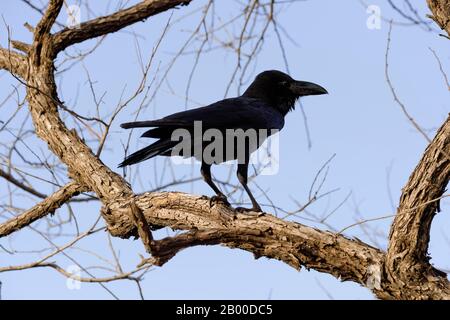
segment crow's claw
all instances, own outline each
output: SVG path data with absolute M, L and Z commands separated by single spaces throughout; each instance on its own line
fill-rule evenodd
M 227 199 L 225 195 L 215 195 L 210 198 L 209 203 L 210 207 L 212 207 L 214 203 L 220 202 L 221 203 L 227 206 L 230 206 L 230 204 Z
M 264 215 L 264 213 L 260 207 L 259 206 L 255 208 L 255 207 L 250 208 L 240 207 L 235 208 L 235 211 L 241 213 L 255 212 L 259 214 L 257 215 L 260 216 Z

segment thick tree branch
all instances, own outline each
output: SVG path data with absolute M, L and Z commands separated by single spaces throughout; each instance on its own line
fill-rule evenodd
M 107 203 L 109 200 L 133 195 L 131 189 L 125 180 L 102 163 L 92 152 L 80 138 L 75 131 L 69 131 L 59 116 L 57 107 L 59 104 L 54 77 L 54 68 L 53 59 L 60 48 L 61 43 L 67 45 L 82 41 L 103 34 L 115 31 L 128 25 L 188 1 L 178 1 L 160 0 L 144 1 L 134 6 L 106 17 L 98 18 L 82 24 L 79 28 L 63 30 L 52 37 L 46 36 L 55 20 L 61 7 L 62 0 L 53 0 L 50 4 L 41 21 L 35 31 L 35 37 L 30 54 L 31 74 L 28 83 L 27 98 L 37 135 L 48 143 L 50 149 L 68 166 L 69 172 L 73 179 L 88 187 L 98 195 L 101 200 Z
M 450 4 L 448 0 L 427 0 L 428 5 L 433 14 L 431 17 L 439 26 L 441 29 L 446 31 L 449 36 L 450 34 Z
M 63 5 L 64 0 L 50 0 L 48 7 L 35 29 L 34 32 L 34 36 L 33 47 L 31 51 L 31 58 L 36 65 L 40 65 L 40 60 L 41 52 L 42 48 L 49 44 L 50 41 L 45 40 L 50 36 L 50 32 L 53 25 L 56 20 Z
M 75 182 L 71 182 L 66 185 L 30 209 L 0 225 L 0 238 L 8 235 L 29 225 L 35 221 L 53 212 L 73 197 L 87 190 Z
M 125 180 L 106 166 L 93 154 L 91 150 L 80 138 L 74 130 L 69 131 L 59 116 L 58 107 L 60 103 L 57 94 L 54 73 L 54 58 L 57 53 L 57 36 L 51 38 L 50 30 L 58 15 L 63 3 L 63 0 L 52 0 L 34 32 L 34 40 L 29 53 L 30 75 L 27 80 L 27 99 L 37 135 L 48 143 L 49 148 L 67 165 L 70 176 L 81 185 L 87 186 L 89 191 L 94 191 L 104 203 L 123 197 L 132 197 L 132 189 Z M 81 30 L 83 35 L 76 37 L 78 31 L 66 33 L 62 40 L 68 35 L 78 42 L 106 33 L 116 31 L 132 23 L 160 12 L 181 3 L 187 3 L 187 1 L 145 1 L 135 6 L 104 18 L 96 19 L 75 30 Z M 147 246 L 151 238 L 150 231 L 140 229 L 141 235 L 146 234 L 149 241 L 144 241 Z M 129 215 L 133 217 L 133 212 L 129 209 Z
M 146 193 L 135 197 L 134 201 L 143 212 L 149 224 L 171 227 L 175 229 L 194 231 L 174 238 L 156 241 L 156 251 L 163 264 L 181 249 L 195 245 L 206 245 L 223 244 L 231 248 L 238 248 L 251 252 L 257 257 L 263 256 L 280 260 L 299 270 L 302 266 L 331 274 L 343 280 L 351 280 L 365 285 L 377 270 L 381 273 L 383 254 L 380 250 L 356 240 L 351 240 L 341 235 L 308 227 L 297 223 L 285 221 L 268 214 L 262 216 L 236 213 L 230 208 L 221 204 L 210 207 L 210 201 L 204 197 L 195 196 L 176 192 Z M 127 237 L 134 234 L 134 225 L 127 214 L 129 205 L 127 201 L 121 199 L 104 208 L 102 213 L 108 223 L 108 230 L 115 236 Z M 116 215 L 110 215 L 114 211 Z
M 30 75 L 27 82 L 27 100 L 37 135 L 47 143 L 52 152 L 60 158 L 67 166 L 71 177 L 81 185 L 86 185 L 90 191 L 94 191 L 103 202 L 118 196 L 131 195 L 131 189 L 124 179 L 105 166 L 93 153 L 89 147 L 85 144 L 74 130 L 69 130 L 60 118 L 58 111 L 59 100 L 57 95 L 54 74 L 54 52 L 53 41 L 48 33 L 51 28 L 51 21 L 55 20 L 62 1 L 56 1 L 51 2 L 43 18 L 36 29 L 34 41 L 30 53 Z
M 450 178 L 450 139 L 450 115 L 425 151 L 420 161 L 403 189 L 397 214 L 391 228 L 389 247 L 386 260 L 386 271 L 389 278 L 398 280 L 402 279 L 405 285 L 414 287 L 418 290 L 425 290 L 425 297 L 430 297 L 429 287 L 423 285 L 429 277 L 434 277 L 436 282 L 440 282 L 448 289 L 449 284 L 442 272 L 436 271 L 429 265 L 428 248 L 432 220 L 439 209 L 439 200 L 433 201 L 440 198 L 444 193 Z M 397 287 L 399 297 L 410 298 L 410 292 L 401 287 Z
M 406 185 L 403 189 L 397 215 L 392 227 L 390 237 L 392 248 L 399 253 L 408 248 L 407 256 L 415 257 L 422 260 L 426 259 L 428 247 L 431 222 L 436 212 L 439 212 L 439 200 L 432 201 L 441 197 L 444 193 L 450 178 L 450 160 L 447 155 L 450 153 L 450 115 L 438 132 L 432 143 L 428 146 L 419 163 L 411 175 Z
M 44 36 L 49 34 L 52 27 L 55 22 L 64 3 L 64 0 L 50 0 L 47 8 L 35 29 L 34 33 L 35 39 L 37 42 L 41 41 Z
M 7 49 L 1 48 L 0 46 L 0 70 L 6 70 L 14 75 L 23 79 L 25 79 L 27 72 L 27 62 L 26 57 L 20 54 Z
M 80 42 L 107 34 L 115 32 L 125 27 L 167 10 L 175 7 L 179 5 L 188 5 L 193 0 L 145 0 L 133 6 L 116 12 L 110 15 L 98 18 L 82 23 L 75 28 L 67 28 L 57 33 L 53 36 L 54 40 L 55 52 L 57 53 L 63 50 L 69 46 Z

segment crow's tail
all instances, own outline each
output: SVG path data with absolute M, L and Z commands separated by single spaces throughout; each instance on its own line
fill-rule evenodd
M 118 167 L 123 167 L 141 162 L 161 154 L 169 152 L 171 148 L 173 148 L 176 142 L 170 140 L 164 139 L 165 140 L 160 140 L 148 146 L 133 153 L 126 157 L 122 163 L 120 163 Z
M 136 128 L 144 127 L 148 127 L 157 126 L 157 121 L 138 121 L 134 122 L 122 123 L 120 126 L 125 129 Z
M 157 120 L 141 121 L 122 123 L 120 126 L 125 129 L 135 128 L 152 127 L 182 127 L 191 124 L 191 122 L 186 122 L 185 120 L 169 119 L 163 119 L 165 118 Z

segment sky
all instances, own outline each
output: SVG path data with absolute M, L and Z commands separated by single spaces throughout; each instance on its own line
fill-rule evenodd
M 282 37 L 291 76 L 298 79 L 315 82 L 328 89 L 329 95 L 303 98 L 302 105 L 307 117 L 312 144 L 309 149 L 302 113 L 299 107 L 287 116 L 285 126 L 280 136 L 280 166 L 277 175 L 258 176 L 255 181 L 268 195 L 274 204 L 287 210 L 294 210 L 307 199 L 311 184 L 318 170 L 334 154 L 323 190 L 340 189 L 312 205 L 309 211 L 319 216 L 333 212 L 326 222 L 337 231 L 361 220 L 394 215 L 401 191 L 428 143 L 411 125 L 393 98 L 385 78 L 385 57 L 390 18 L 405 22 L 385 1 L 369 1 L 381 9 L 382 20 L 379 28 L 371 29 L 366 25 L 370 15 L 360 1 L 309 0 L 285 5 L 276 18 L 284 30 Z M 281 262 L 262 258 L 257 260 L 248 252 L 216 246 L 190 248 L 183 251 L 161 268 L 155 268 L 146 275 L 142 285 L 146 299 L 373 299 L 371 292 L 359 284 L 341 281 L 329 275 L 303 269 L 299 272 Z M 86 76 L 87 68 L 99 95 L 103 95 L 102 114 L 110 114 L 122 96 L 130 96 L 140 80 L 140 69 L 133 32 L 138 35 L 140 49 L 146 60 L 151 54 L 169 18 L 173 21 L 194 12 L 169 29 L 154 58 L 149 77 L 170 63 L 174 53 L 181 47 L 197 24 L 205 1 L 199 0 L 186 7 L 161 14 L 107 37 L 92 54 L 57 79 L 60 98 L 80 113 L 93 116 L 95 109 Z M 389 62 L 390 77 L 398 95 L 416 121 L 432 136 L 447 117 L 449 92 L 431 49 L 440 57 L 444 71 L 450 65 L 447 39 L 439 36 L 439 32 L 402 24 L 393 24 Z M 196 54 L 183 55 L 174 65 L 167 81 L 161 86 L 152 102 L 143 111 L 139 119 L 151 119 L 223 99 L 227 84 L 236 65 L 236 55 L 224 48 L 208 51 L 199 61 L 190 86 L 188 103 L 185 93 Z M 110 293 L 98 284 L 85 284 L 73 289 L 64 277 L 50 269 L 36 268 L 30 270 L 0 273 L 2 299 L 113 299 Z M 0 1 L 0 12 L 14 39 L 29 42 L 31 38 L 23 23 L 36 24 L 39 16 L 20 1 Z M 429 252 L 436 268 L 443 270 L 450 269 L 448 234 L 450 222 L 446 214 L 449 201 L 443 201 L 441 213 L 434 219 Z M 118 116 L 102 157 L 105 164 L 122 174 L 116 167 L 123 157 L 122 143 L 129 137 L 118 125 L 133 118 L 141 99 L 137 99 Z M 252 64 L 248 81 L 259 72 L 270 69 L 286 70 L 282 52 L 274 31 L 269 29 L 263 48 Z M 370 222 L 346 230 L 346 236 L 362 239 L 385 250 L 391 217 Z M 46 242 L 32 230 L 26 229 L 0 240 L 4 248 L 26 251 Z M 155 186 L 155 173 L 160 174 L 165 164 L 161 159 L 142 164 L 139 171 L 141 178 L 132 182 L 134 192 L 142 192 Z M 140 260 L 139 255 L 145 252 L 140 241 L 113 239 L 124 266 L 131 270 Z M 98 216 L 100 204 L 90 203 L 73 206 L 81 228 L 88 228 Z M 132 281 L 119 281 L 105 285 L 120 299 L 136 299 L 140 297 Z M 107 233 L 100 232 L 79 245 L 110 258 Z M 0 248 L 0 267 L 31 262 L 43 254 L 10 254 Z M 164 190 L 212 195 L 212 191 L 200 180 L 192 184 L 172 186 Z M 240 6 L 234 0 L 218 3 L 216 9 L 225 20 L 235 15 Z M 2 72 L 0 76 L 0 101 L 8 95 L 16 80 Z M 198 176 L 199 166 L 182 165 L 173 167 L 175 177 Z M 30 137 L 29 157 L 45 152 L 45 144 Z M 67 252 L 76 256 L 83 265 L 95 264 L 95 256 L 75 250 Z M 91 8 L 96 15 L 112 11 L 104 1 L 94 1 Z M 220 179 L 228 178 L 229 166 L 213 167 L 213 175 Z M 304 214 L 291 220 L 325 229 L 329 227 L 306 220 Z M 1 107 L 0 118 L 14 112 L 14 102 Z M 415 1 L 421 17 L 429 13 L 425 1 Z M 0 202 L 6 202 L 7 183 L 0 180 Z M 145 144 L 135 132 L 131 146 L 133 150 Z M 6 27 L 1 23 L 0 45 L 7 46 Z M 24 196 L 20 207 L 30 207 L 38 200 Z M 54 259 L 68 269 L 73 263 L 65 256 Z M 256 186 L 251 184 L 261 203 L 268 203 Z M 227 97 L 238 95 L 238 87 L 233 83 Z M 55 189 L 35 180 L 45 193 Z M 60 245 L 69 242 L 69 236 L 54 240 Z M 91 48 L 96 42 L 90 41 L 77 49 Z M 0 138 L 10 142 L 11 136 L 3 132 Z M 241 25 L 237 24 L 228 31 L 238 33 Z M 156 237 L 165 237 L 168 230 L 156 232 Z M 20 112 L 17 122 L 26 117 L 25 109 Z M 81 10 L 81 19 L 86 20 L 89 14 Z M 44 222 L 36 222 L 33 227 L 40 228 Z M 10 217 L 0 215 L 0 223 Z M 160 183 L 171 181 L 167 175 Z M 65 58 L 61 54 L 56 62 L 60 62 Z M 63 12 L 60 21 L 66 20 Z

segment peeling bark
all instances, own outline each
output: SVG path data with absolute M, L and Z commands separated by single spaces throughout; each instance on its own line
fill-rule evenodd
M 4 48 L 0 48 L 0 70 L 5 70 L 11 73 L 17 77 L 24 79 L 27 74 L 27 66 L 26 57 L 20 54 Z
M 390 281 L 397 280 L 402 285 L 392 288 L 400 298 L 410 298 L 410 290 L 404 290 L 404 286 L 410 287 L 414 290 L 424 291 L 423 297 L 440 298 L 439 287 L 446 288 L 448 294 L 449 283 L 446 279 L 446 274 L 434 269 L 429 263 L 428 248 L 432 220 L 439 209 L 439 199 L 444 193 L 450 178 L 450 121 L 450 115 L 427 148 L 419 163 L 411 175 L 406 185 L 403 189 L 397 213 L 391 228 L 389 246 L 386 259 L 385 271 Z M 432 280 L 438 284 L 437 291 L 430 295 L 430 289 L 425 285 Z

